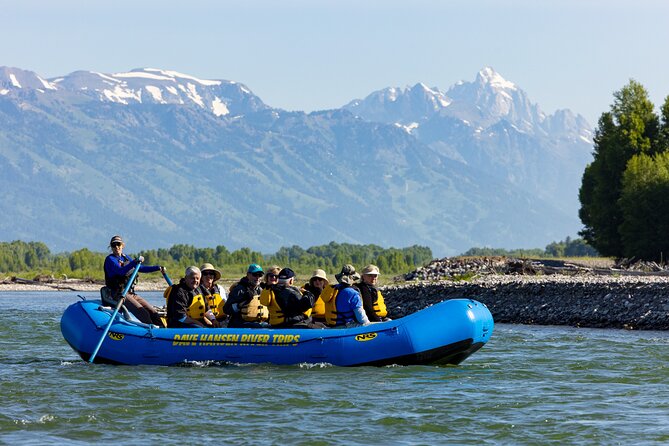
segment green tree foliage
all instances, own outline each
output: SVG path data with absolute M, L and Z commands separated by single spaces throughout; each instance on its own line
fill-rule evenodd
M 568 237 L 563 241 L 550 243 L 544 250 L 539 248 L 531 249 L 520 249 L 510 250 L 498 248 L 472 248 L 461 255 L 465 256 L 500 256 L 524 258 L 551 258 L 574 257 L 594 257 L 599 255 L 597 251 L 580 238 L 574 239 Z
M 14 271 L 37 270 L 50 264 L 53 258 L 48 247 L 44 243 L 38 242 L 34 242 L 12 241 L 13 242 L 0 242 L 0 271 Z
M 594 161 L 585 169 L 579 194 L 581 205 L 579 215 L 584 225 L 584 229 L 581 234 L 587 242 L 605 256 L 622 257 L 626 251 L 620 231 L 624 216 L 620 200 L 623 188 L 623 176 L 629 161 L 636 155 L 644 154 L 651 155 L 662 151 L 661 136 L 663 131 L 644 87 L 632 79 L 626 86 L 614 94 L 614 101 L 610 112 L 603 113 L 595 133 Z
M 629 162 L 623 177 L 623 186 L 620 203 L 623 220 L 619 230 L 624 247 L 623 256 L 664 261 L 669 251 L 669 152 L 663 152 L 654 156 L 643 154 L 635 155 Z
M 369 263 L 377 264 L 384 274 L 395 274 L 407 272 L 432 260 L 432 253 L 429 248 L 421 246 L 413 246 L 406 248 L 383 248 L 376 245 L 364 245 L 342 244 L 332 242 L 327 245 L 312 247 L 306 250 L 298 246 L 282 247 L 274 254 L 265 256 L 248 248 L 243 248 L 231 252 L 223 246 L 212 248 L 197 248 L 191 245 L 177 244 L 168 249 L 147 250 L 137 253 L 125 252 L 131 257 L 144 256 L 146 265 L 164 265 L 177 275 L 188 266 L 201 264 L 207 262 L 212 263 L 228 274 L 242 274 L 250 263 L 258 263 L 264 265 L 276 264 L 307 273 L 316 268 L 322 268 L 332 274 L 338 271 L 344 263 L 351 263 L 360 268 Z M 16 241 L 9 243 L 0 241 L 0 272 L 9 273 L 36 272 L 40 270 L 56 275 L 98 278 L 103 278 L 103 264 L 107 253 L 97 253 L 85 248 L 69 253 L 52 255 L 45 244 L 38 242 L 29 242 Z

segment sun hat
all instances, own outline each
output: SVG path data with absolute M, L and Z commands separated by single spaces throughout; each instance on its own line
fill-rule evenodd
M 379 275 L 379 269 L 376 265 L 370 264 L 366 266 L 362 270 L 361 274 L 364 275 Z
M 203 276 L 206 271 L 213 271 L 215 274 L 214 282 L 220 279 L 221 275 L 220 271 L 215 268 L 212 264 L 208 263 L 205 263 L 201 265 L 200 269 L 202 273 Z
M 255 263 L 251 263 L 248 268 L 247 273 L 252 273 L 263 272 L 263 270 L 261 266 Z
M 329 285 L 329 279 L 328 281 L 327 275 L 325 271 L 321 269 L 318 269 L 314 270 L 311 276 L 310 281 L 311 281 L 316 278 L 324 279 Z
M 360 275 L 356 272 L 354 266 L 349 264 L 347 264 L 342 267 L 341 273 L 335 275 L 336 280 L 340 283 L 345 283 L 351 285 L 355 283 L 356 281 L 360 279 Z

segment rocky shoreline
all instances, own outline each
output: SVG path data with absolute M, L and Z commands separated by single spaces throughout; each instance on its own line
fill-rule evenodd
M 386 286 L 383 291 L 390 315 L 394 317 L 402 317 L 443 300 L 461 297 L 475 299 L 487 305 L 497 323 L 511 323 L 545 325 L 565 325 L 583 327 L 616 328 L 655 330 L 669 330 L 669 279 L 665 277 L 650 276 L 638 277 L 533 276 L 488 276 L 468 282 L 447 281 L 434 283 L 416 283 L 399 286 Z
M 556 262 L 503 259 L 456 260 L 443 259 L 406 275 L 404 284 L 384 287 L 383 291 L 389 311 L 395 317 L 401 317 L 446 299 L 461 297 L 475 299 L 487 305 L 497 323 L 505 323 L 655 330 L 669 330 L 669 272 L 655 265 L 627 265 L 626 269 L 619 269 L 614 266 L 594 267 Z

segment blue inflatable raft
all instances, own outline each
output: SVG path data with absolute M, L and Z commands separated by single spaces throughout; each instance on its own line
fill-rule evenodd
M 161 328 L 125 319 L 118 313 L 94 360 L 95 363 L 125 364 L 174 365 L 197 361 L 213 361 L 225 363 L 265 363 L 282 364 L 327 363 L 339 366 L 438 364 L 458 364 L 482 347 L 491 337 L 494 325 L 492 316 L 486 305 L 470 299 L 454 299 L 442 302 L 400 319 L 353 328 L 333 329 L 187 329 Z M 109 307 L 102 307 L 100 300 L 83 300 L 70 305 L 61 318 L 61 331 L 66 341 L 85 360 L 89 359 L 113 313 Z

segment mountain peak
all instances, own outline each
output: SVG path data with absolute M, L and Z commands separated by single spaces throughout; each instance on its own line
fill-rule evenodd
M 495 89 L 502 89 L 517 90 L 517 86 L 513 82 L 508 81 L 504 78 L 491 67 L 487 66 L 480 70 L 477 75 L 476 82 L 481 85 L 488 85 Z
M 35 73 L 34 72 L 17 68 L 2 66 L 4 67 L 0 67 L 0 95 L 4 95 L 9 94 L 11 90 L 32 89 L 43 91 L 48 90 L 57 90 L 56 86 L 52 83 L 42 78 Z

